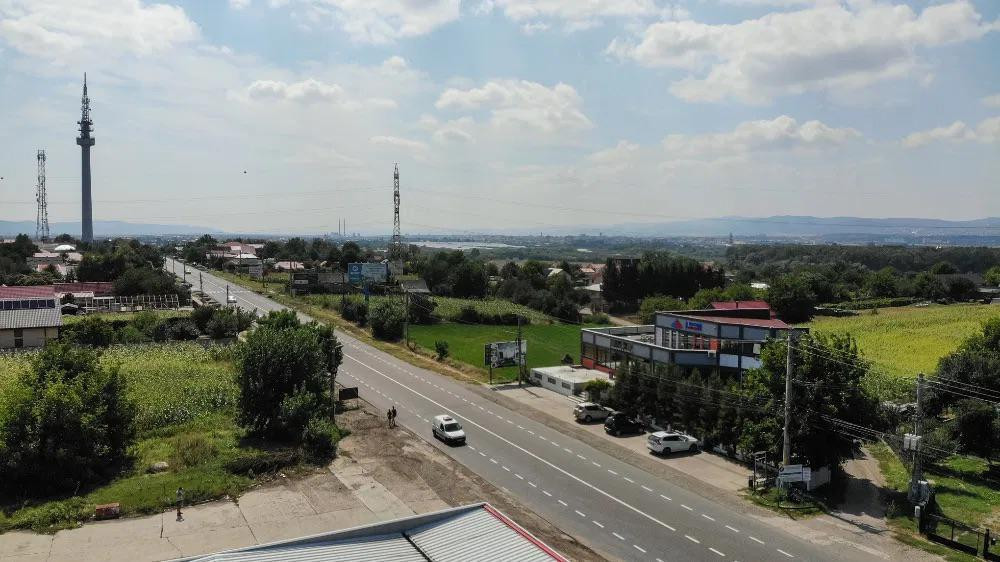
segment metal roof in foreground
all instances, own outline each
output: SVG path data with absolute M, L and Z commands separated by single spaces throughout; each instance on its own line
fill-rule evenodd
M 563 562 L 567 560 L 486 502 L 451 509 L 306 537 L 183 559 L 188 562 L 268 562 L 273 561 L 310 562 L 343 561 L 347 562 L 392 561 L 411 562 L 463 562 L 474 561 Z

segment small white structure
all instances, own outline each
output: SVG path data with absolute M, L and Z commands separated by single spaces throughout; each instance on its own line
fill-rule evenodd
M 542 387 L 564 395 L 579 395 L 582 391 L 585 384 L 590 381 L 596 379 L 610 380 L 607 373 L 579 366 L 563 365 L 559 366 L 536 368 L 531 369 L 530 381 Z

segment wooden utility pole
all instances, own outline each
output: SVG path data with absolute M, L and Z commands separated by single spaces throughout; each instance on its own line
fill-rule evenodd
M 517 316 L 517 327 L 516 354 L 518 366 L 518 387 L 522 386 L 523 372 L 523 365 L 522 367 L 523 360 L 521 350 L 522 333 L 521 322 L 521 317 L 519 313 Z
M 916 404 L 914 420 L 914 437 L 912 440 L 913 459 L 911 481 L 909 496 L 911 501 L 916 502 L 920 501 L 919 483 L 922 479 L 922 464 L 921 445 L 923 409 L 922 404 L 924 380 L 924 373 L 919 373 L 917 378 L 916 395 Z

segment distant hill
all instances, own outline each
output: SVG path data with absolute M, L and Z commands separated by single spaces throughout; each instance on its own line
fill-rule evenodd
M 215 234 L 224 232 L 214 228 L 183 225 L 146 224 L 118 221 L 94 221 L 94 235 L 100 237 L 130 236 L 147 235 L 167 235 L 176 234 L 181 235 L 210 233 Z M 31 221 L 0 221 L 0 236 L 11 236 L 21 233 L 35 235 L 35 223 Z M 81 224 L 78 222 L 50 223 L 50 231 L 53 236 L 64 233 L 78 236 L 81 231 Z
M 602 230 L 606 234 L 627 234 L 645 236 L 726 236 L 730 233 L 745 237 L 763 236 L 768 237 L 823 237 L 843 235 L 862 235 L 861 237 L 881 237 L 892 236 L 908 238 L 932 236 L 970 236 L 995 237 L 1000 236 L 1000 218 L 995 217 L 965 221 L 917 218 L 868 218 L 846 217 L 779 216 L 757 218 L 733 216 L 661 223 L 637 223 L 614 225 Z

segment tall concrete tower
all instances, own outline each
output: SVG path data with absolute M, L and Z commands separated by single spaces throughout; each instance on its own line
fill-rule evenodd
M 92 204 L 91 183 L 90 148 L 95 144 L 95 140 L 91 135 L 93 122 L 90 117 L 90 102 L 87 91 L 86 73 L 84 77 L 82 100 L 82 119 L 78 122 L 80 135 L 75 142 L 81 147 L 82 165 L 81 171 L 82 187 L 82 242 L 93 242 Z

